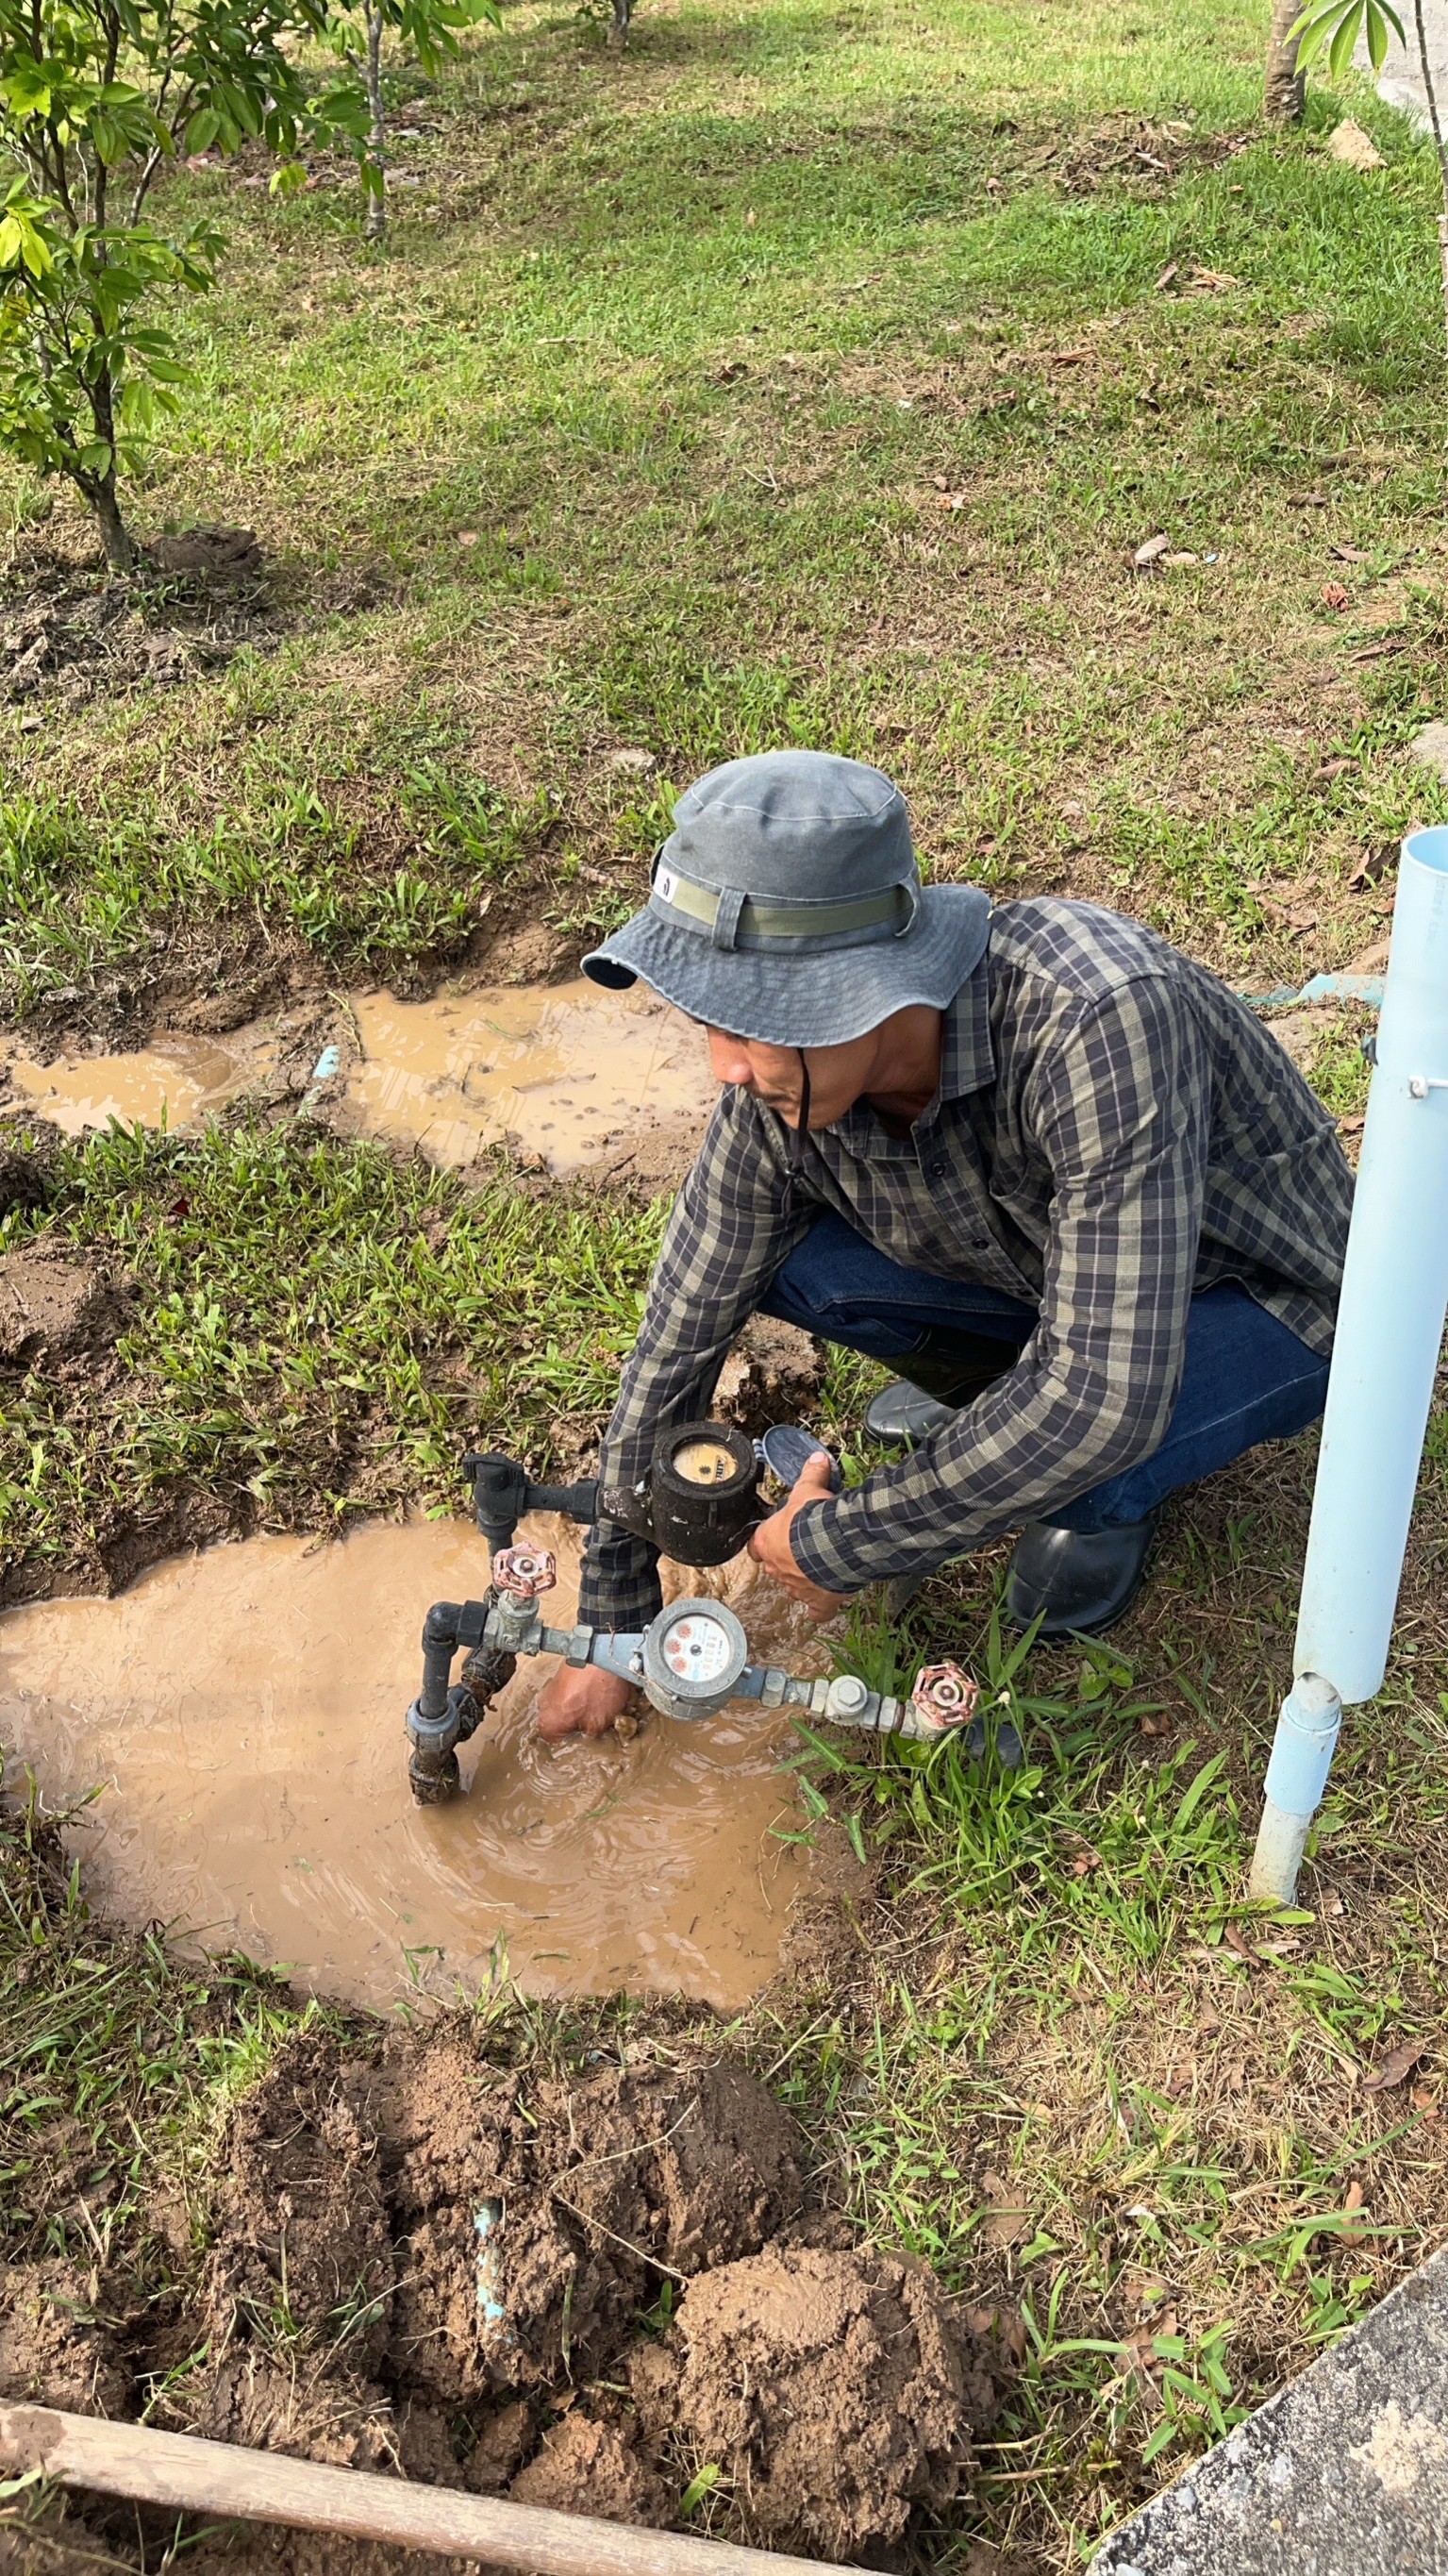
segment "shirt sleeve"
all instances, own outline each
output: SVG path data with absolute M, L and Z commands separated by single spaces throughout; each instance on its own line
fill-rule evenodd
M 1042 1053 L 1022 1096 L 1026 1124 L 1050 1174 L 1050 1213 L 1039 1324 L 1013 1367 L 907 1459 L 878 1470 L 848 1494 L 807 1507 L 792 1524 L 792 1550 L 802 1571 L 827 1590 L 850 1594 L 872 1581 L 931 1571 L 1041 1512 L 1062 1506 L 1151 1454 L 1165 1434 L 1179 1390 L 1201 1219 L 1209 1137 L 1210 1082 L 1205 1039 L 1191 1010 L 1168 979 L 1143 977 L 1090 1007 Z
M 653 1273 L 640 1332 L 623 1372 L 620 1393 L 601 1448 L 601 1481 L 631 1486 L 645 1475 L 659 1431 L 704 1414 L 726 1354 L 784 1260 L 807 1233 L 818 1212 L 807 1204 L 792 1209 L 787 1194 L 786 1133 L 780 1121 L 735 1087 L 722 1093 L 700 1152 L 675 1205 Z M 647 1625 L 661 1605 L 656 1548 L 609 1521 L 594 1525 L 584 1556 L 579 1619 L 596 1627 L 630 1630 Z

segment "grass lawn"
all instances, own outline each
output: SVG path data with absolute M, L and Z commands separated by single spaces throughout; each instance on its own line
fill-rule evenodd
M 1253 990 L 1347 963 L 1387 926 L 1379 861 L 1408 823 L 1448 818 L 1448 793 L 1403 747 L 1446 710 L 1441 325 L 1430 157 L 1370 94 L 1314 95 L 1303 134 L 1269 138 L 1257 123 L 1264 12 L 1177 0 L 1163 10 L 768 0 L 711 10 L 647 0 L 621 62 L 587 19 L 520 6 L 437 85 L 400 72 L 393 235 L 367 253 L 342 173 L 277 202 L 239 165 L 174 183 L 232 232 L 221 291 L 183 319 L 205 384 L 133 509 L 139 526 L 254 523 L 271 566 L 239 652 L 120 690 L 73 679 L 1 710 L 0 963 L 13 1016 L 141 1034 L 193 996 L 557 971 L 636 901 L 670 793 L 709 762 L 777 742 L 817 742 L 888 766 L 907 789 L 930 870 L 1130 908 Z M 1393 1667 L 1380 1702 L 1350 1720 L 1296 1911 L 1266 1924 L 1239 1902 L 1270 1728 L 1288 1676 L 1312 1443 L 1264 1453 L 1174 1507 L 1150 1594 L 1101 1650 L 1012 1657 L 992 1628 L 999 1550 L 929 1588 L 902 1638 L 861 1619 L 850 1652 L 872 1680 L 943 1647 L 986 1676 L 1029 1740 L 1022 1773 L 815 1750 L 806 1768 L 821 1837 L 853 1842 L 870 1888 L 727 2037 L 800 2111 L 834 2197 L 1010 2324 L 1020 2367 L 970 2515 L 919 2542 L 920 2568 L 1065 2572 L 1122 2516 L 1427 2254 L 1444 2233 L 1448 2108 L 1440 2116 L 1448 1686 L 1437 1568 L 1448 1537 L 1448 1430 L 1431 1436 Z M 0 1220 L 0 1242 L 89 1246 L 129 1279 L 130 1321 L 105 1371 L 7 1378 L 0 1408 L 0 1531 L 14 1592 L 115 1574 L 119 1526 L 136 1561 L 215 1519 L 324 1528 L 357 1511 L 448 1501 L 462 1433 L 526 1429 L 537 1468 L 598 1423 L 657 1234 L 658 1209 L 494 1177 L 478 1190 L 315 1129 L 237 1126 L 198 1137 L 110 1138 L 58 1154 L 49 1206 Z M 74 2255 L 104 2205 L 109 2259 L 151 2279 L 185 2264 L 146 2213 L 184 2171 L 205 2233 L 205 2173 L 224 2106 L 302 2009 L 264 1978 L 193 1971 L 154 1944 L 109 1948 L 15 1830 L 0 1913 L 0 1980 L 25 1996 L 0 2053 L 0 2243 L 17 2257 Z M 8 615 L 42 586 L 72 598 L 91 540 L 68 503 L 9 481 Z M 1361 1106 L 1352 1014 L 1319 1042 L 1313 1078 L 1342 1113 Z M 1387 167 L 1361 175 L 1323 148 L 1343 104 L 1376 135 Z M 1403 2085 L 1365 2090 L 1372 2061 L 1410 2037 L 1431 2051 Z M 821 1420 L 848 1448 L 860 1387 L 838 1369 Z M 1139 577 L 1132 551 L 1158 531 L 1189 561 Z M 159 584 L 138 613 L 161 634 L 179 611 Z M 693 2527 L 730 2527 L 717 2490 Z

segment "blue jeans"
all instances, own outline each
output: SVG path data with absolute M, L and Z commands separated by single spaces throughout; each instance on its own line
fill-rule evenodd
M 1182 1382 L 1169 1427 L 1153 1455 L 1041 1518 L 1080 1532 L 1141 1521 L 1170 1492 L 1217 1471 L 1260 1441 L 1294 1436 L 1319 1417 L 1325 1400 L 1329 1364 L 1235 1284 L 1225 1283 L 1192 1297 Z M 778 1272 L 760 1311 L 908 1371 L 908 1358 L 928 1326 L 997 1337 L 1008 1347 L 1002 1364 L 1009 1366 L 1036 1327 L 1036 1309 L 989 1287 L 908 1270 L 871 1246 L 838 1216 L 824 1216 Z

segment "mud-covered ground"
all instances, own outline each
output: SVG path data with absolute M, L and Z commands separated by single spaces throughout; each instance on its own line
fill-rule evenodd
M 842 2213 L 798 2121 L 728 2041 L 674 2009 L 540 2021 L 501 2004 L 490 2014 L 443 2015 L 418 2028 L 321 2021 L 293 2030 L 221 2118 L 201 2166 L 173 2154 L 138 2189 L 123 2167 L 97 2171 L 83 2122 L 40 2128 L 37 2156 L 9 2165 L 13 2250 L 0 2268 L 0 2394 L 650 2526 L 701 2516 L 703 2527 L 860 2565 L 897 2566 L 907 2526 L 969 2511 L 977 2437 L 992 2428 L 1011 2363 L 1012 2320 L 948 2295 L 924 2261 L 872 2248 Z M 160 2568 L 175 2530 L 96 2499 L 40 2512 L 34 2498 L 0 2524 L 0 2565 L 80 2571 L 90 2556 Z M 185 2563 L 229 2572 L 413 2565 L 403 2554 L 272 2534 L 217 2542 L 189 2534 Z M 64 1870 L 45 1834 L 28 1853 L 6 1844 L 5 1900 L 64 1917 Z M 237 2004 L 223 1976 L 193 2036 L 222 2041 Z M 89 1938 L 120 1983 L 128 1944 L 97 1926 Z M 44 2206 L 24 2206 L 42 2172 Z

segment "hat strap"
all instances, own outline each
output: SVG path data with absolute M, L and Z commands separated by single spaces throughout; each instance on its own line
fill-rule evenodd
M 663 862 L 661 853 L 654 865 L 652 880 L 653 900 L 709 935 L 716 946 L 736 947 L 742 935 L 755 944 L 785 948 L 824 937 L 840 936 L 878 925 L 891 924 L 897 937 L 912 927 L 918 903 L 918 888 L 901 882 L 874 894 L 843 902 L 800 901 L 774 905 L 733 889 L 716 890 L 693 880 Z

